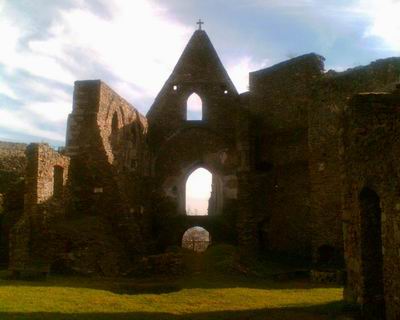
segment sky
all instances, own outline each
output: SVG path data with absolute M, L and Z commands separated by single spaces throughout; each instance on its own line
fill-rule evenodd
M 66 119 L 72 108 L 73 81 L 89 79 L 102 79 L 145 115 L 175 65 L 183 49 L 197 26 L 195 22 L 200 18 L 205 22 L 204 27 L 239 92 L 246 91 L 248 83 L 248 72 L 257 70 L 305 53 L 314 52 L 326 57 L 326 69 L 344 70 L 348 68 L 366 64 L 377 59 L 400 55 L 400 0 L 169 0 L 0 0 L 0 140 L 23 142 L 46 142 L 58 147 L 65 143 Z

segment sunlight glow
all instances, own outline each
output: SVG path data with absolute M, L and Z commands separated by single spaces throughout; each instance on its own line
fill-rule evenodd
M 212 174 L 207 170 L 203 168 L 199 168 L 194 171 L 189 177 L 186 183 L 186 213 L 189 215 L 208 215 L 208 201 L 210 197 L 211 193 L 212 181 Z
M 356 12 L 369 18 L 370 24 L 364 34 L 365 37 L 377 37 L 382 39 L 386 48 L 380 48 L 386 50 L 388 49 L 396 52 L 400 52 L 400 21 L 399 17 L 400 9 L 400 1 L 396 0 L 360 0 L 353 9 Z
M 239 93 L 245 92 L 249 90 L 249 72 L 255 71 L 266 67 L 271 65 L 270 61 L 267 58 L 262 61 L 256 61 L 250 56 L 244 56 L 240 60 L 236 60 L 228 64 L 227 69 L 228 73 L 235 85 L 235 86 Z

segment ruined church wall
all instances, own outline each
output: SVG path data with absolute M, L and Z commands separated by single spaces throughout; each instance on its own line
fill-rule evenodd
M 193 127 L 185 130 L 164 144 L 157 154 L 154 167 L 155 177 L 155 191 L 168 206 L 164 209 L 154 208 L 153 212 L 157 215 L 154 219 L 155 224 L 159 226 L 160 231 L 156 232 L 155 237 L 162 236 L 161 242 L 172 245 L 180 245 L 182 235 L 187 228 L 195 226 L 199 223 L 211 233 L 214 242 L 236 242 L 235 228 L 236 224 L 235 215 L 235 203 L 237 198 L 238 184 L 236 170 L 238 159 L 234 143 L 226 140 L 213 132 L 201 127 Z M 185 205 L 186 183 L 187 179 L 192 172 L 201 167 L 207 169 L 213 174 L 214 182 L 218 182 L 215 195 L 218 200 L 217 210 L 202 219 L 198 220 L 186 215 Z M 154 199 L 153 203 L 161 203 Z
M 342 72 L 328 71 L 320 81 L 313 88 L 314 94 L 313 103 L 309 113 L 309 130 L 308 134 L 309 146 L 309 166 L 311 186 L 311 205 L 313 237 L 312 241 L 314 261 L 318 261 L 318 248 L 327 245 L 336 249 L 336 263 L 342 264 L 343 248 L 341 217 L 341 194 L 342 190 L 341 177 L 343 171 L 341 159 L 344 151 L 341 143 L 343 134 L 343 112 L 349 98 L 358 92 L 381 91 L 392 89 L 400 74 L 400 58 L 390 58 L 376 61 L 366 66 L 359 67 Z
M 310 253 L 315 263 L 319 261 L 318 250 L 324 246 L 329 246 L 335 249 L 334 264 L 342 264 L 343 248 L 341 221 L 341 181 L 342 163 L 340 157 L 343 151 L 341 146 L 343 109 L 348 98 L 359 92 L 392 88 L 400 73 L 400 58 L 391 58 L 377 61 L 367 66 L 355 68 L 339 73 L 334 71 L 324 72 L 323 58 L 313 54 L 307 54 L 250 74 L 250 94 L 249 109 L 253 118 L 254 128 L 252 134 L 254 160 L 257 190 L 260 190 L 260 195 L 256 201 L 256 210 L 260 212 L 259 226 L 261 237 L 261 245 L 272 250 L 283 251 L 296 249 L 306 255 Z M 285 230 L 286 234 L 283 238 L 278 230 Z
M 400 289 L 400 251 L 400 217 L 399 213 L 400 199 L 398 192 L 400 186 L 399 182 L 400 174 L 398 160 L 400 153 L 399 133 L 400 127 L 400 118 L 398 114 L 400 106 L 400 95 L 380 94 L 365 94 L 356 96 L 350 100 L 344 114 L 343 155 L 345 166 L 342 177 L 343 181 L 343 228 L 345 255 L 348 281 L 345 290 L 345 300 L 358 303 L 366 310 L 370 306 L 366 296 L 365 281 L 363 271 L 367 259 L 377 260 L 376 257 L 363 256 L 364 245 L 365 239 L 362 234 L 362 221 L 368 218 L 362 212 L 359 198 L 362 190 L 366 187 L 374 191 L 379 197 L 381 213 L 381 231 L 382 241 L 384 293 L 385 297 L 387 319 L 397 319 L 400 313 L 399 295 Z M 374 277 L 381 277 L 376 273 L 367 276 Z
M 237 199 L 238 181 L 236 172 L 240 162 L 240 157 L 237 147 L 237 129 L 240 112 L 239 96 L 232 89 L 225 95 L 223 83 L 217 82 L 211 78 L 208 82 L 195 78 L 197 74 L 202 75 L 201 70 L 197 70 L 191 81 L 174 82 L 174 74 L 161 91 L 148 115 L 149 125 L 149 141 L 153 157 L 152 166 L 153 188 L 162 201 L 155 199 L 154 203 L 164 203 L 165 207 L 161 208 L 157 207 L 152 210 L 156 216 L 153 219 L 156 232 L 155 238 L 161 237 L 158 243 L 180 245 L 182 235 L 187 228 L 195 226 L 191 218 L 186 215 L 185 206 L 185 194 L 186 180 L 193 171 L 201 167 L 209 170 L 220 183 L 218 195 L 218 213 L 212 217 L 205 218 L 201 225 L 211 232 L 214 241 L 236 242 L 236 208 L 235 203 Z M 186 106 L 187 98 L 193 92 L 198 93 L 203 101 L 203 119 L 196 121 L 186 120 Z M 173 83 L 177 84 L 177 91 L 173 90 Z M 170 225 L 166 230 L 162 225 Z
M 145 137 L 147 130 L 146 119 L 110 88 L 100 81 L 79 81 L 75 83 L 73 110 L 68 119 L 67 138 L 66 147 L 62 155 L 45 144 L 32 144 L 27 148 L 26 189 L 24 214 L 12 230 L 10 242 L 10 269 L 18 271 L 32 270 L 42 272 L 63 268 L 84 274 L 117 275 L 127 270 L 131 261 L 136 255 L 146 252 L 146 245 L 143 234 L 147 231 L 144 219 L 146 198 L 140 195 L 146 193 L 143 187 L 146 174 L 147 153 Z
M 105 199 L 109 196 L 114 197 L 114 190 L 119 192 L 117 199 L 124 196 L 122 190 L 126 182 L 123 177 L 128 176 L 135 178 L 143 176 L 147 170 L 145 158 L 146 154 L 145 137 L 147 130 L 147 124 L 145 118 L 123 99 L 102 82 L 98 81 L 84 81 L 76 83 L 74 95 L 74 108 L 72 113 L 69 117 L 66 152 L 72 157 L 75 170 L 74 175 L 80 188 L 84 188 L 83 192 L 87 195 L 88 203 L 83 205 L 89 212 L 98 211 L 101 207 L 100 202 L 106 201 L 110 203 L 115 202 L 111 199 Z M 93 202 L 97 202 L 100 206 L 96 208 L 92 207 Z M 130 188 L 136 188 L 132 184 Z
M 24 213 L 10 231 L 10 243 L 9 268 L 13 270 L 20 270 L 34 265 L 39 266 L 42 261 L 37 257 L 45 257 L 49 250 L 49 240 L 47 236 L 52 223 L 62 221 L 65 216 L 65 211 L 69 198 L 68 187 L 68 183 L 70 159 L 54 150 L 48 144 L 29 144 L 26 150 L 27 165 L 25 176 L 25 188 Z
M 153 158 L 152 176 L 154 192 L 160 198 L 151 200 L 155 204 L 153 210 L 154 237 L 160 245 L 158 249 L 162 250 L 168 245 L 180 245 L 182 236 L 186 229 L 198 225 L 205 227 L 211 234 L 214 242 L 237 242 L 236 228 L 236 204 L 238 193 L 238 184 L 237 171 L 240 161 L 240 156 L 237 149 L 236 128 L 239 110 L 237 96 L 225 96 L 218 84 L 217 89 L 211 87 L 205 89 L 202 97 L 206 103 L 212 102 L 214 106 L 208 110 L 208 116 L 201 121 L 187 121 L 181 117 L 179 125 L 174 128 L 174 113 L 167 113 L 167 107 L 185 109 L 186 97 L 183 93 L 184 99 L 180 98 L 181 104 L 174 105 L 174 99 L 168 91 L 165 97 L 159 98 L 167 105 L 156 115 L 152 115 L 149 120 L 149 128 Z M 187 179 L 192 172 L 201 167 L 211 172 L 218 183 L 215 194 L 217 211 L 203 219 L 197 220 L 186 215 L 185 204 L 185 191 Z M 164 121 L 168 123 L 171 118 L 171 132 L 166 133 L 162 127 Z M 224 113 L 225 117 L 218 120 L 212 118 L 216 114 Z M 158 117 L 163 118 L 162 122 Z
M 189 96 L 193 93 L 198 94 L 202 101 L 202 123 L 206 123 L 208 128 L 230 139 L 235 138 L 235 129 L 239 108 L 239 96 L 217 54 L 209 38 L 204 30 L 196 30 L 177 63 L 172 73 L 164 85 L 147 114 L 149 122 L 149 137 L 152 147 L 157 149 L 162 143 L 164 139 L 174 134 L 188 123 L 186 103 Z
M 225 95 L 226 86 L 218 82 L 214 84 L 211 78 L 208 83 L 204 80 L 196 84 L 196 79 L 185 82 L 176 82 L 171 79 L 164 86 L 147 116 L 150 125 L 149 136 L 152 148 L 156 148 L 164 143 L 165 139 L 175 134 L 180 130 L 184 129 L 196 123 L 204 126 L 222 136 L 231 140 L 235 139 L 236 128 L 236 120 L 238 119 L 239 107 L 239 97 L 236 92 L 230 90 Z M 202 109 L 203 119 L 198 121 L 190 121 L 186 120 L 187 112 L 186 106 L 187 100 L 192 93 L 198 94 L 202 101 Z M 177 85 L 177 91 L 173 89 L 174 85 Z
M 71 164 L 72 194 L 71 211 L 72 215 L 96 215 L 106 217 L 121 232 L 116 233 L 127 238 L 123 240 L 129 243 L 131 252 L 139 252 L 144 250 L 144 244 L 140 224 L 143 218 L 146 195 L 143 185 L 148 171 L 148 158 L 146 142 L 147 124 L 146 120 L 133 106 L 128 103 L 104 83 L 96 81 L 79 81 L 75 83 L 73 110 L 68 120 L 66 153 L 71 156 Z
M 322 77 L 323 63 L 323 58 L 314 54 L 308 54 L 260 71 L 250 73 L 250 94 L 249 109 L 254 121 L 253 135 L 254 145 L 254 157 L 256 192 L 254 199 L 259 218 L 259 231 L 261 235 L 261 247 L 267 250 L 290 253 L 307 257 L 310 255 L 311 241 L 310 188 L 310 180 L 308 166 L 309 157 L 308 144 L 308 118 L 313 97 L 313 85 Z
M 0 141 L 0 194 L 4 195 L 9 189 L 12 184 L 16 182 L 24 176 L 26 164 L 26 158 L 25 154 L 26 144 L 18 143 L 14 143 L 4 142 Z
M 27 148 L 26 153 L 28 162 L 25 179 L 25 191 L 26 195 L 24 208 L 25 214 L 32 215 L 41 215 L 40 219 L 50 220 L 52 215 L 59 218 L 64 216 L 65 204 L 67 200 L 67 185 L 69 170 L 70 159 L 56 151 L 46 144 L 30 144 Z M 55 177 L 57 168 L 60 168 L 60 181 Z M 59 207 L 53 210 L 47 207 L 55 204 Z M 59 194 L 55 194 L 56 188 L 60 188 Z M 61 185 L 56 186 L 57 182 Z
M 14 224 L 18 221 L 23 212 L 24 183 L 24 179 L 26 163 L 26 158 L 25 154 L 26 144 L 5 142 L 0 141 L 0 264 L 7 263 L 8 261 L 9 249 L 9 233 Z
M 181 245 L 182 236 L 186 229 L 197 225 L 205 227 L 209 231 L 214 242 L 222 242 L 237 243 L 237 206 L 239 187 L 238 172 L 245 150 L 239 151 L 238 127 L 245 124 L 240 121 L 243 111 L 239 96 L 207 35 L 204 30 L 197 30 L 193 35 L 169 78 L 156 98 L 147 115 L 149 126 L 148 142 L 153 155 L 152 172 L 154 196 L 153 202 L 153 233 L 161 251 L 169 245 Z M 211 201 L 211 208 L 217 208 L 214 212 L 200 218 L 186 215 L 185 206 L 185 193 L 186 181 L 192 172 L 201 167 L 208 170 L 214 175 L 215 189 Z M 202 100 L 202 120 L 188 120 L 187 101 L 192 93 L 196 93 Z

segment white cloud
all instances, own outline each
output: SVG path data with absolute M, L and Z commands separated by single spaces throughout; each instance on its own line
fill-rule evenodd
M 245 56 L 236 61 L 233 61 L 228 64 L 227 71 L 235 85 L 235 86 L 239 93 L 243 92 L 248 91 L 249 81 L 249 72 L 258 70 L 262 68 L 266 67 L 271 64 L 267 59 L 260 62 L 256 62 L 249 56 Z
M 37 37 L 31 36 L 35 26 L 25 27 L 28 21 L 24 21 L 24 29 L 17 22 L 14 10 L 8 10 L 13 3 L 6 3 L 0 0 L 0 8 L 2 15 L 0 22 L 0 37 L 3 43 L 0 52 L 0 64 L 4 65 L 8 75 L 15 75 L 22 71 L 32 75 L 37 81 L 28 81 L 23 84 L 24 89 L 43 98 L 34 100 L 21 96 L 21 107 L 33 118 L 21 117 L 13 111 L 7 111 L 6 106 L 1 107 L 3 119 L 0 127 L 13 131 L 22 130 L 35 136 L 42 134 L 43 138 L 63 140 L 57 132 L 52 133 L 40 128 L 46 120 L 50 124 L 65 123 L 67 115 L 71 108 L 72 98 L 63 91 L 40 80 L 46 79 L 71 86 L 76 79 L 101 78 L 112 86 L 135 105 L 146 99 L 153 98 L 167 79 L 193 29 L 168 19 L 164 9 L 147 0 L 137 0 L 133 1 L 117 0 L 108 1 L 106 9 L 110 11 L 110 15 L 102 17 L 88 8 L 84 1 L 70 0 L 74 8 L 58 10 L 59 16 L 48 25 L 46 30 L 39 30 Z M 0 93 L 13 98 L 19 96 L 12 86 L 1 85 Z
M 298 0 L 289 1 L 273 0 L 248 0 L 245 5 L 255 6 L 267 10 L 274 10 L 283 15 L 292 15 L 301 20 L 303 25 L 308 25 L 313 28 L 312 32 L 319 34 L 319 41 L 322 41 L 327 46 L 331 46 L 339 39 L 354 31 L 359 32 L 355 26 L 365 26 L 364 34 L 359 36 L 366 38 L 376 37 L 382 40 L 383 46 L 374 49 L 388 50 L 396 52 L 400 52 L 400 0 L 360 0 L 338 1 Z
M 0 53 L 0 63 L 13 82 L 0 83 L 0 94 L 19 101 L 22 112 L 18 116 L 28 123 L 33 136 L 44 133 L 43 138 L 51 136 L 43 126 L 46 120 L 50 127 L 65 126 L 66 117 L 71 108 L 72 96 L 59 88 L 73 85 L 74 80 L 93 79 L 101 78 L 135 106 L 139 105 L 143 111 L 150 106 L 143 104 L 154 98 L 168 77 L 178 59 L 194 28 L 170 19 L 163 5 L 149 0 L 112 0 L 104 1 L 108 14 L 100 15 L 92 10 L 84 0 L 70 0 L 69 9 L 59 7 L 57 14 L 42 21 L 50 21 L 47 26 L 34 24 L 41 19 L 27 19 L 21 22 L 21 16 L 16 17 L 16 2 L 0 0 L 0 37 L 2 41 Z M 273 0 L 241 1 L 242 5 L 257 6 L 255 10 L 262 8 L 272 9 L 277 8 L 282 13 L 298 14 L 299 20 L 316 30 L 325 48 L 331 46 L 346 33 L 354 20 L 368 22 L 364 37 L 378 37 L 386 47 L 395 52 L 400 52 L 400 0 L 353 0 L 336 4 L 332 1 L 300 0 L 287 1 Z M 270 61 L 257 61 L 249 54 L 228 62 L 227 69 L 239 92 L 247 91 L 248 83 L 248 73 L 270 65 Z M 7 122 L 2 120 L 2 128 L 12 130 L 23 127 L 20 120 Z M 16 83 L 19 73 L 30 73 L 32 80 Z M 15 117 L 16 113 L 3 104 L 0 111 L 9 112 Z M 29 15 L 50 14 L 39 10 Z M 24 94 L 29 91 L 34 98 Z M 52 86 L 52 82 L 63 85 Z M 59 138 L 61 134 L 54 132 Z
M 101 64 L 120 81 L 134 84 L 142 90 L 136 97 L 140 98 L 143 94 L 154 96 L 167 78 L 182 50 L 191 32 L 189 28 L 167 19 L 164 15 L 165 11 L 148 1 L 142 0 L 131 1 L 113 0 L 109 5 L 112 12 L 112 19 L 106 19 L 99 16 L 84 7 L 63 11 L 60 18 L 51 28 L 51 37 L 44 40 L 30 42 L 29 47 L 36 53 L 50 56 L 69 63 L 77 63 L 68 59 L 68 49 L 79 49 L 89 54 L 90 58 Z
M 245 4 L 249 5 L 272 8 L 280 7 L 287 8 L 302 8 L 311 6 L 315 4 L 315 0 L 293 0 L 289 1 L 275 0 L 267 0 L 269 1 L 261 0 L 253 0 L 249 1 L 247 0 Z
M 38 128 L 37 126 L 31 123 L 31 117 L 27 113 L 19 111 L 11 111 L 0 108 L 0 129 L 3 128 L 13 132 L 20 133 L 27 135 L 30 135 L 36 138 L 43 139 L 53 140 L 58 141 L 64 141 L 64 136 L 58 133 L 48 130 Z
M 72 111 L 72 106 L 70 102 L 66 101 L 61 101 L 54 100 L 49 102 L 36 102 L 29 104 L 25 105 L 25 109 L 29 111 L 34 115 L 45 121 L 62 123 L 66 121 L 68 114 Z
M 10 86 L 5 83 L 0 83 L 0 94 L 2 94 L 8 97 L 13 99 L 17 99 L 17 96 L 15 92 Z
M 0 51 L 0 62 L 6 66 L 11 73 L 13 70 L 22 69 L 36 76 L 42 77 L 70 84 L 74 81 L 74 76 L 57 62 L 54 58 L 44 55 L 34 51 L 28 51 L 21 48 L 20 43 L 25 35 L 24 31 L 13 25 L 12 19 L 7 19 L 7 15 L 6 18 L 0 20 L 0 39 L 2 39 L 2 47 Z
M 359 12 L 369 18 L 370 24 L 364 35 L 366 37 L 378 37 L 383 40 L 385 47 L 382 49 L 391 50 L 400 53 L 400 0 L 360 0 L 353 9 L 355 12 Z

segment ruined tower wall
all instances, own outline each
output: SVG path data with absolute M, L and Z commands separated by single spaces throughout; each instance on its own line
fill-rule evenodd
M 309 256 L 311 244 L 310 189 L 308 137 L 308 118 L 313 98 L 313 86 L 322 76 L 323 64 L 322 57 L 312 54 L 308 54 L 257 72 L 250 73 L 250 97 L 249 108 L 254 121 L 254 160 L 257 190 L 254 200 L 257 204 L 259 217 L 259 227 L 264 247 L 271 250 Z
M 343 177 L 343 225 L 345 256 L 348 275 L 347 285 L 345 289 L 345 300 L 352 302 L 356 302 L 362 305 L 364 312 L 369 313 L 370 307 L 378 301 L 379 305 L 383 306 L 383 301 L 373 299 L 379 299 L 379 288 L 370 286 L 371 282 L 379 285 L 379 281 L 383 276 L 384 296 L 386 307 L 386 319 L 397 319 L 400 312 L 399 296 L 400 288 L 400 257 L 399 253 L 400 243 L 400 198 L 398 192 L 400 186 L 399 181 L 400 175 L 398 159 L 400 155 L 400 145 L 399 141 L 400 119 L 399 115 L 400 103 L 400 94 L 371 94 L 359 94 L 350 100 L 344 114 L 344 132 L 343 139 L 344 151 L 342 155 L 345 165 Z M 361 197 L 363 188 L 371 189 L 378 197 L 380 209 L 380 231 L 382 239 L 381 258 L 383 255 L 383 272 L 367 272 L 368 268 L 378 260 L 379 256 L 370 251 L 371 247 L 366 247 L 369 239 L 377 243 L 381 239 L 375 238 L 373 229 L 364 229 L 368 219 L 377 219 L 367 215 L 362 209 Z

